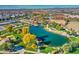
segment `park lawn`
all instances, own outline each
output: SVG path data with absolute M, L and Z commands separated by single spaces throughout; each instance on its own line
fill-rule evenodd
M 27 51 L 23 53 L 25 54 L 33 54 L 35 53 L 27 52 Z
M 70 54 L 79 54 L 79 48 L 76 48 L 76 51 L 69 53 Z
M 1 30 L 3 31 L 0 31 L 0 35 L 7 33 L 5 30 Z
M 71 37 L 72 41 L 76 41 L 75 42 L 79 39 L 76 37 Z
M 21 42 L 16 45 L 20 46 L 25 46 L 23 42 Z
M 17 39 L 22 39 L 22 38 L 21 34 L 13 34 L 16 38 Z

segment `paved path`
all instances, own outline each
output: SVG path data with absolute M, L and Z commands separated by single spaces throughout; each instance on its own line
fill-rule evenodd
M 25 50 L 23 49 L 21 50 L 19 50 L 15 52 L 4 51 L 0 51 L 0 53 L 5 54 L 18 54 L 16 53 L 20 54 L 24 54 Z M 37 52 L 27 50 L 26 52 L 30 53 L 39 54 Z
M 7 41 L 8 40 L 10 39 L 6 38 L 0 41 L 0 45 L 1 45 Z
M 15 22 L 17 21 L 12 20 L 11 21 L 7 21 L 3 22 L 0 23 L 0 26 L 8 24 Z
M 0 26 L 0 31 L 6 29 L 2 26 Z

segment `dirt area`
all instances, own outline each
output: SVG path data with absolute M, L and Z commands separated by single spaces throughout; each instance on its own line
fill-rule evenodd
M 52 23 L 53 21 L 60 24 L 65 25 L 65 20 L 51 20 Z
M 76 31 L 79 31 L 79 22 L 76 21 L 72 22 L 74 21 L 70 22 L 69 23 L 66 27 L 69 29 L 71 29 L 71 28 Z

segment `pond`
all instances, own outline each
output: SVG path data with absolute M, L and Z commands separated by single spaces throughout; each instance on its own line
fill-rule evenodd
M 67 37 L 57 34 L 53 33 L 50 32 L 45 30 L 43 27 L 39 26 L 32 26 L 34 25 L 30 26 L 30 33 L 31 33 L 37 36 L 38 37 L 44 37 L 44 39 L 45 39 L 44 42 L 46 42 L 50 41 L 50 44 L 48 45 L 53 46 L 61 46 L 66 43 L 68 42 Z M 43 36 L 47 36 L 45 37 Z

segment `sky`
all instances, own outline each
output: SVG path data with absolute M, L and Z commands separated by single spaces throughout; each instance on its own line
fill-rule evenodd
M 79 5 L 0 5 L 0 9 L 37 9 L 50 8 L 79 8 Z

